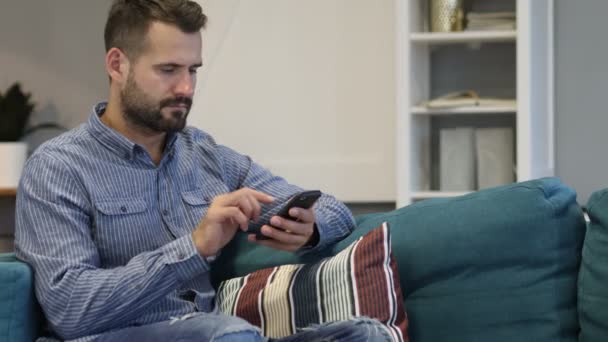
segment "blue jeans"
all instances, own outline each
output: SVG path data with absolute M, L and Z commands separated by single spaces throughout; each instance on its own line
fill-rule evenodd
M 179 341 L 185 342 L 196 341 L 224 342 L 222 341 L 246 342 L 270 341 L 285 342 L 343 341 L 355 342 L 362 341 L 392 341 L 386 328 L 377 321 L 367 318 L 358 318 L 346 321 L 335 322 L 316 326 L 306 329 L 294 335 L 279 339 L 271 339 L 261 336 L 259 328 L 253 326 L 246 321 L 237 317 L 218 314 L 197 313 L 178 320 L 167 321 L 136 327 L 131 327 L 103 334 L 97 339 L 98 342 L 121 341 L 135 342 L 140 341 L 154 342 Z

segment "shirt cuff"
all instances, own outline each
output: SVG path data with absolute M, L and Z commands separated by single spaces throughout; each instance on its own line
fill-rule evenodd
M 316 219 L 315 225 L 318 232 L 318 236 L 319 238 L 316 244 L 312 246 L 308 245 L 298 250 L 298 254 L 307 254 L 311 252 L 319 251 L 323 249 L 327 246 L 328 242 L 331 238 L 328 235 L 327 231 L 328 225 L 325 218 L 321 213 L 315 212 L 315 221 Z
M 162 247 L 166 264 L 170 266 L 174 271 L 179 281 L 187 281 L 205 272 L 208 272 L 210 268 L 209 262 L 204 257 L 200 255 L 195 247 L 191 236 L 188 234 Z

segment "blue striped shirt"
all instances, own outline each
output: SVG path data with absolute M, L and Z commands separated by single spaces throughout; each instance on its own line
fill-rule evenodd
M 88 340 L 101 333 L 124 327 L 148 324 L 197 311 L 212 312 L 214 291 L 209 282 L 209 262 L 198 254 L 190 234 L 201 221 L 214 196 L 248 187 L 270 194 L 279 200 L 263 207 L 262 221 L 275 214 L 283 200 L 301 189 L 274 175 L 247 157 L 216 143 L 209 135 L 198 129 L 189 127 L 178 133 L 168 136 L 162 160 L 157 167 L 143 147 L 133 143 L 101 122 L 106 103 L 101 103 L 96 106 L 87 123 L 42 145 L 27 161 L 18 190 L 16 216 L 16 250 L 18 257 L 30 264 L 35 272 L 36 294 L 53 333 L 64 339 Z M 348 235 L 355 225 L 349 210 L 332 196 L 324 194 L 314 207 L 320 242 L 313 250 L 318 250 Z

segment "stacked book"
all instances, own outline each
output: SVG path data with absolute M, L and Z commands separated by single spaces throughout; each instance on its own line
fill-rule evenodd
M 508 99 L 485 97 L 480 97 L 475 91 L 469 90 L 465 91 L 461 91 L 449 93 L 439 97 L 421 103 L 421 105 L 430 108 L 434 108 L 438 109 L 445 108 L 472 107 L 496 106 L 513 107 L 517 104 L 515 99 Z
M 467 22 L 466 30 L 471 31 L 481 31 L 504 30 L 514 30 L 516 27 L 516 16 L 515 12 L 470 12 L 466 14 Z

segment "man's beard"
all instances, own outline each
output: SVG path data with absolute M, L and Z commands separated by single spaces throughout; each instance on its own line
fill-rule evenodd
M 156 132 L 167 132 L 167 133 L 180 131 L 185 127 L 187 118 L 192 104 L 192 99 L 188 97 L 180 96 L 173 98 L 168 98 L 163 100 L 158 103 L 145 93 L 136 84 L 131 74 L 128 78 L 126 86 L 121 92 L 121 107 L 123 115 L 128 122 L 137 126 Z M 171 112 L 171 118 L 164 118 L 161 112 L 163 108 L 172 105 L 185 105 L 185 110 L 176 110 Z

